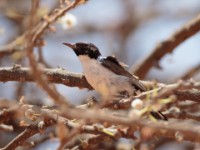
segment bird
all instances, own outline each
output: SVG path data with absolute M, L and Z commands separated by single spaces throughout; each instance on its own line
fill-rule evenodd
M 146 89 L 142 82 L 141 82 L 137 76 L 133 75 L 126 70 L 124 64 L 118 61 L 116 57 L 112 56 L 103 57 L 100 52 L 98 48 L 98 47 L 91 43 L 79 42 L 78 42 L 74 44 L 68 43 L 62 43 L 65 45 L 71 48 L 75 53 L 79 59 L 81 63 L 83 68 L 83 72 L 87 81 L 96 91 L 102 95 L 105 105 L 105 101 L 109 101 L 111 100 L 113 101 L 130 98 L 138 93 L 137 92 L 137 91 L 144 92 L 147 90 Z M 163 120 L 166 121 L 168 120 L 166 116 L 164 115 L 159 111 L 156 111 L 158 112 L 152 110 L 150 113 L 153 117 L 159 120 Z
M 140 80 L 135 76 L 128 72 L 124 67 L 122 63 L 117 60 L 114 56 L 111 56 L 103 57 L 100 52 L 98 48 L 98 47 L 91 43 L 79 42 L 78 42 L 74 44 L 68 43 L 62 43 L 65 45 L 71 48 L 75 53 L 79 59 L 82 65 L 84 74 L 86 79 L 91 86 L 102 96 L 104 100 L 117 100 L 125 98 L 128 98 L 136 94 L 136 91 L 142 91 L 140 92 L 146 91 L 145 87 L 144 86 Z

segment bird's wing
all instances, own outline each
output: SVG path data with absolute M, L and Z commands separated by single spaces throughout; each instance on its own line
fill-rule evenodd
M 133 85 L 137 88 L 142 91 L 146 91 L 145 87 L 143 85 L 139 80 L 139 79 L 131 74 L 126 70 L 124 68 L 116 58 L 112 56 L 107 56 L 109 57 L 104 57 L 99 59 L 102 65 L 105 67 L 109 70 L 115 73 L 116 74 L 125 76 L 132 79 L 133 83 Z

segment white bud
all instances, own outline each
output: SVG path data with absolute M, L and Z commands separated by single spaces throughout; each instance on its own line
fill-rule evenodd
M 140 110 L 141 109 L 142 109 L 144 104 L 142 100 L 140 99 L 136 99 L 132 101 L 131 106 L 132 108 Z
M 70 29 L 76 25 L 77 24 L 77 20 L 75 16 L 71 14 L 67 13 L 65 15 L 61 17 L 58 21 L 59 25 L 60 23 L 62 27 L 64 30 Z

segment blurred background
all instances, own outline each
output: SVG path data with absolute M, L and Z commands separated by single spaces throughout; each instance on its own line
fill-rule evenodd
M 121 61 L 130 66 L 135 65 L 140 61 L 154 49 L 158 43 L 166 39 L 187 22 L 198 15 L 200 8 L 200 1 L 198 0 L 149 0 L 90 0 L 85 4 L 80 6 L 71 11 L 54 24 L 56 28 L 56 33 L 48 32 L 43 36 L 46 44 L 42 49 L 43 58 L 48 67 L 55 68 L 60 67 L 72 72 L 82 73 L 82 68 L 80 63 L 73 51 L 61 44 L 64 42 L 91 42 L 98 46 L 103 56 L 114 55 Z M 177 81 L 182 75 L 190 69 L 200 64 L 200 34 L 198 33 L 176 48 L 172 54 L 167 54 L 160 62 L 161 69 L 153 67 L 146 76 L 146 80 L 157 80 L 161 82 L 169 83 Z M 0 0 L 0 45 L 2 46 L 11 42 L 24 32 L 28 27 L 28 21 L 30 11 L 31 1 L 23 0 Z M 7 83 L 0 83 L 0 97 L 7 99 L 19 99 L 23 94 L 29 102 L 34 103 L 51 105 L 51 101 L 47 98 L 46 94 L 33 83 L 5 82 Z M 97 94 L 86 89 L 71 88 L 61 85 L 56 85 L 59 92 L 70 100 L 74 104 L 79 104 L 88 97 Z M 9 67 L 16 63 L 24 66 L 28 66 L 27 59 L 18 53 L 11 54 L 13 55 L 1 58 L 0 63 L 0 67 Z M 59 1 L 51 0 L 41 0 L 38 14 L 38 18 L 43 16 L 59 5 Z M 200 74 L 194 76 L 195 80 L 200 80 Z

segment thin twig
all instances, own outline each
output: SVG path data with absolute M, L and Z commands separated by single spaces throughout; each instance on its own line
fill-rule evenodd
M 38 126 L 35 126 L 31 125 L 31 126 L 27 128 L 17 136 L 4 147 L 0 150 L 10 150 L 14 149 L 19 146 L 23 145 L 24 142 L 30 137 L 38 133 L 40 133 L 41 129 L 40 130 Z M 43 130 L 47 128 L 47 127 L 52 125 L 55 123 L 52 121 L 47 121 L 49 122 L 45 122 L 45 127 L 44 125 Z

